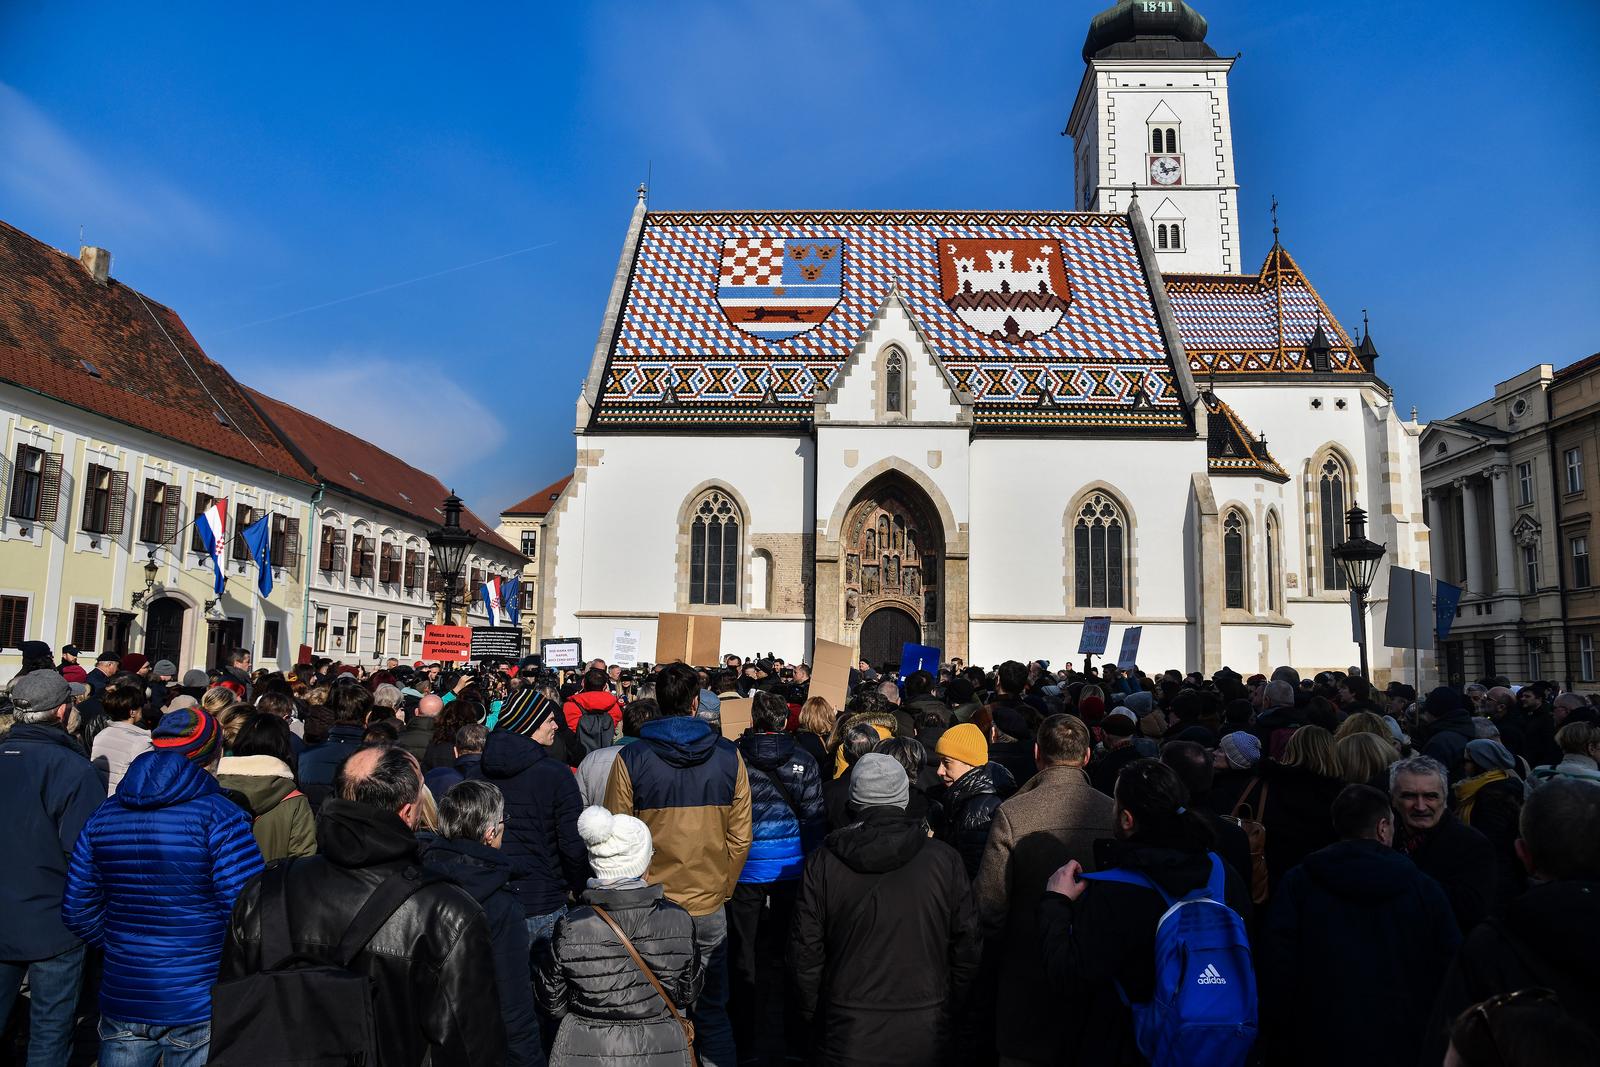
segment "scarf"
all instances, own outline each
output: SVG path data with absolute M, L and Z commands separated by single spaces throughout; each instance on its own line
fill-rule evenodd
M 1457 806 L 1456 812 L 1462 823 L 1471 824 L 1471 815 L 1475 802 L 1475 796 L 1483 787 L 1492 783 L 1509 779 L 1510 773 L 1504 770 L 1493 770 L 1456 784 L 1455 791 Z

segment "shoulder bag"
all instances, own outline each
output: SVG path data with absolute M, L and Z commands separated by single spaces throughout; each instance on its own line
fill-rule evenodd
M 691 1064 L 699 1064 L 694 1051 L 695 1033 L 693 1024 L 679 1009 L 653 971 L 644 960 L 631 941 L 607 911 L 599 905 L 589 905 L 599 918 L 608 926 L 629 955 L 634 963 L 664 1002 L 672 1018 L 682 1029 L 685 1037 Z

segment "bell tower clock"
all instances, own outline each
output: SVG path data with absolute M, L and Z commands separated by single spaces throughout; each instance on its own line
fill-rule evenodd
M 1151 233 L 1160 268 L 1167 273 L 1236 273 L 1241 267 L 1237 232 L 1237 188 L 1232 147 L 1227 81 L 1234 59 L 1219 57 L 1205 41 L 1207 21 L 1184 0 L 1122 0 L 1093 18 L 1082 51 L 1087 67 L 1065 131 L 1074 139 L 1076 211 L 1126 212 L 1132 188 L 1161 195 L 1141 202 L 1147 214 L 1154 203 L 1183 218 L 1182 239 L 1159 243 Z

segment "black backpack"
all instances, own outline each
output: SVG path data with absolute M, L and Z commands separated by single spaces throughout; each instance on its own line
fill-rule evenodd
M 609 713 L 604 711 L 584 711 L 579 718 L 576 733 L 583 755 L 615 744 L 616 724 Z
M 305 1067 L 374 1067 L 379 1063 L 373 978 L 349 969 L 351 962 L 408 898 L 426 886 L 448 880 L 412 867 L 382 882 L 359 909 L 330 957 L 295 951 L 291 938 L 287 892 L 290 860 L 269 868 L 263 876 L 260 891 L 261 971 L 213 985 L 209 1063 L 218 1067 L 255 1067 L 291 1063 Z

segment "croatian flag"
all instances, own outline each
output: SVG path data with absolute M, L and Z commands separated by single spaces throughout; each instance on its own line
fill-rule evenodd
M 514 577 L 505 581 L 501 587 L 501 594 L 503 610 L 511 625 L 519 625 L 521 588 L 519 578 Z
M 489 617 L 489 625 L 494 626 L 501 625 L 501 620 L 505 617 L 501 596 L 501 584 L 499 576 L 489 578 L 481 587 L 481 598 Z
M 225 579 L 222 559 L 227 543 L 228 498 L 220 498 L 212 503 L 196 520 L 196 526 L 205 549 L 213 564 L 215 577 L 214 591 L 219 597 L 224 593 Z

